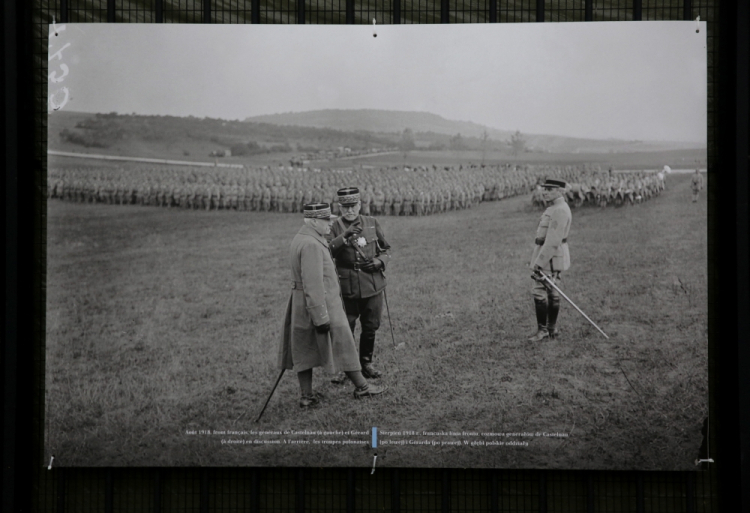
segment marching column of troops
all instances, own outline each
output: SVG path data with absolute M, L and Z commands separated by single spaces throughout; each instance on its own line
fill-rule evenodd
M 528 193 L 549 177 L 571 180 L 588 170 L 582 167 L 523 166 L 505 165 L 438 166 L 372 168 L 322 169 L 278 166 L 240 169 L 172 167 L 105 168 L 89 167 L 59 169 L 50 168 L 48 178 L 48 197 L 68 201 L 125 205 L 143 205 L 185 209 L 257 211 L 262 212 L 301 212 L 305 204 L 330 203 L 334 214 L 338 214 L 337 189 L 342 180 L 361 184 L 362 215 L 420 216 L 471 208 L 483 201 L 494 201 Z

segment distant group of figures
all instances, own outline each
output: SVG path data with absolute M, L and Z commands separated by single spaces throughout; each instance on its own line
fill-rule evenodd
M 483 201 L 495 201 L 532 192 L 532 203 L 539 204 L 535 191 L 548 178 L 561 179 L 573 184 L 567 194 L 572 206 L 593 202 L 600 205 L 617 199 L 613 180 L 623 180 L 600 170 L 598 166 L 575 166 L 487 165 L 469 164 L 456 166 L 435 166 L 328 169 L 270 166 L 244 169 L 169 167 L 104 168 L 99 167 L 51 168 L 48 174 L 48 198 L 85 203 L 155 206 L 170 208 L 292 213 L 301 212 L 303 204 L 330 203 L 335 214 L 338 207 L 336 192 L 342 183 L 357 183 L 361 189 L 362 215 L 419 216 L 471 208 Z M 654 176 L 643 173 L 635 173 L 625 179 L 624 197 L 629 201 L 652 196 Z
M 614 173 L 610 170 L 607 171 L 595 171 L 579 175 L 574 183 L 568 183 L 565 192 L 566 200 L 571 207 L 594 206 L 599 207 L 633 205 L 645 201 L 660 195 L 666 186 L 666 172 L 662 170 L 657 172 L 646 172 L 642 171 Z M 532 194 L 532 204 L 537 207 L 544 208 L 548 206 L 543 197 L 542 189 L 538 185 Z

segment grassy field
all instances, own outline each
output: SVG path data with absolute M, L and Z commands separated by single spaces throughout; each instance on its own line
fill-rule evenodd
M 333 168 L 343 168 L 361 166 L 376 167 L 434 165 L 441 167 L 448 165 L 452 166 L 467 165 L 467 163 L 493 165 L 501 164 L 555 166 L 597 164 L 603 169 L 624 170 L 661 170 L 665 164 L 676 170 L 685 169 L 706 168 L 706 150 L 680 150 L 657 152 L 597 154 L 545 153 L 531 152 L 520 154 L 515 157 L 506 153 L 490 151 L 484 153 L 480 151 L 411 151 L 406 154 L 399 152 L 367 157 L 357 157 L 328 161 L 312 161 L 310 167 Z M 296 152 L 264 154 L 250 157 L 232 157 L 212 159 L 202 154 L 195 153 L 189 156 L 166 151 L 152 152 L 141 151 L 137 148 L 129 148 L 128 151 L 99 150 L 87 152 L 130 157 L 171 158 L 183 161 L 216 162 L 228 164 L 240 164 L 251 168 L 266 166 L 275 167 L 279 165 L 288 166 L 291 158 L 300 155 Z M 92 165 L 126 169 L 145 165 L 140 163 L 85 159 L 81 158 L 53 156 L 50 160 L 50 167 L 87 167 Z M 63 146 L 64 151 L 82 152 L 80 148 Z
M 376 347 L 376 362 L 391 390 L 378 399 L 353 400 L 351 386 L 337 387 L 318 369 L 313 385 L 327 396 L 319 410 L 300 411 L 296 376 L 285 374 L 260 424 L 253 422 L 276 377 L 276 347 L 289 291 L 288 245 L 302 222 L 296 214 L 184 211 L 132 206 L 87 205 L 52 201 L 48 204 L 47 321 L 47 450 L 61 466 L 265 465 L 370 466 L 369 435 L 253 435 L 250 430 L 370 431 L 449 431 L 486 433 L 559 432 L 567 437 L 382 435 L 377 465 L 394 466 L 691 470 L 700 445 L 702 419 L 707 416 L 707 246 L 705 194 L 696 205 L 690 202 L 689 177 L 671 175 L 664 195 L 635 207 L 574 210 L 570 244 L 573 265 L 562 281 L 564 290 L 611 338 L 606 340 L 565 302 L 561 308 L 559 341 L 531 344 L 524 340 L 535 328 L 527 265 L 540 212 L 531 209 L 528 196 L 484 204 L 470 210 L 420 218 L 381 218 L 394 255 L 388 270 L 388 301 L 398 350 L 394 348 L 385 315 Z M 399 441 L 505 441 L 504 446 L 383 445 Z M 222 445 L 221 439 L 306 440 L 311 444 Z M 247 436 L 186 434 L 190 430 L 248 430 Z M 360 445 L 312 444 L 316 440 L 362 440 Z

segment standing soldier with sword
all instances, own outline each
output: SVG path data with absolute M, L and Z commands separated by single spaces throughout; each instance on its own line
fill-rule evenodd
M 361 331 L 359 349 L 359 356 L 363 376 L 368 379 L 381 378 L 381 372 L 372 365 L 376 332 L 380 325 L 383 308 L 386 282 L 383 272 L 390 258 L 388 251 L 390 247 L 377 220 L 373 217 L 360 215 L 360 192 L 358 188 L 351 187 L 337 190 L 337 194 L 342 216 L 332 223 L 330 244 L 331 252 L 336 262 L 344 305 L 351 330 L 354 332 L 357 319 L 360 319 Z M 343 383 L 345 377 L 341 374 L 332 381 L 338 384 Z
M 537 323 L 537 332 L 527 339 L 532 342 L 539 342 L 545 339 L 554 339 L 559 335 L 556 326 L 560 305 L 560 296 L 557 286 L 552 286 L 559 278 L 560 273 L 570 268 L 570 256 L 567 241 L 572 219 L 570 208 L 565 200 L 566 182 L 548 178 L 542 186 L 542 195 L 545 202 L 550 205 L 543 213 L 536 232 L 535 245 L 530 263 L 533 273 L 534 284 L 532 290 L 534 300 Z

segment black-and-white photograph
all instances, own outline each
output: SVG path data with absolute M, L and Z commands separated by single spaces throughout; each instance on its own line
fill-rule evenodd
M 62 467 L 229 466 L 695 470 L 708 454 L 707 67 L 705 22 L 640 22 L 370 26 L 55 24 L 49 30 L 46 306 L 45 458 Z

